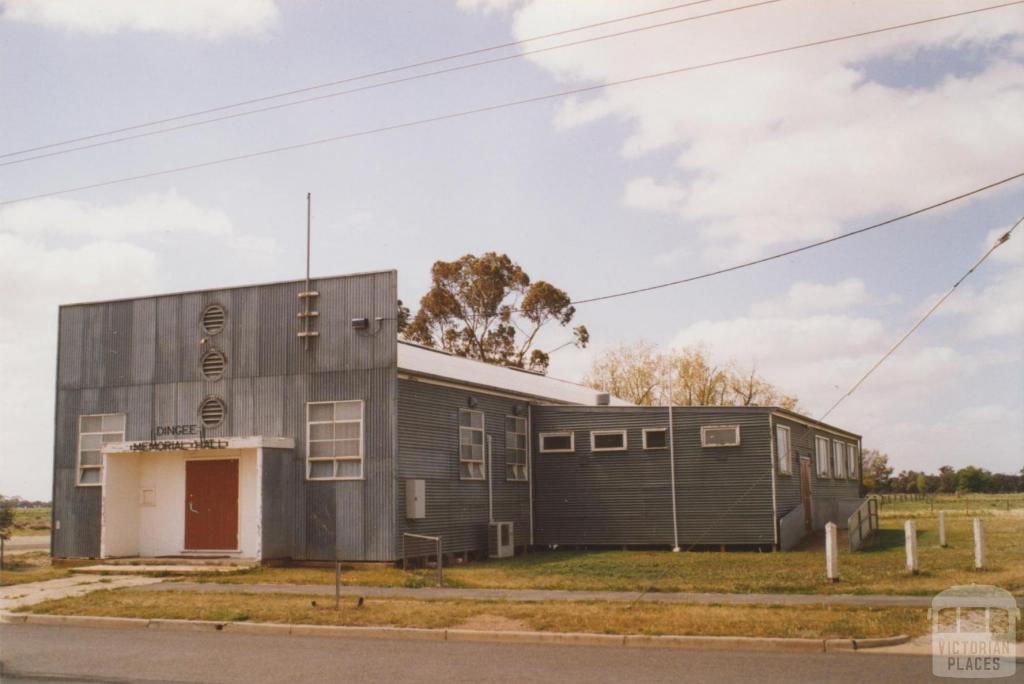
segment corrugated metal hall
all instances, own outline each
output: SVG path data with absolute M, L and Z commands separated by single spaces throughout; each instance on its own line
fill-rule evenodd
M 860 436 L 779 408 L 754 407 L 637 407 L 587 387 L 526 371 L 494 366 L 397 341 L 397 273 L 388 271 L 72 305 L 60 307 L 55 421 L 52 555 L 58 558 L 182 557 L 218 555 L 258 561 L 394 561 L 401 557 L 404 533 L 441 537 L 444 553 L 501 554 L 541 545 L 676 547 L 689 544 L 783 549 L 792 544 L 779 536 L 780 519 L 800 516 L 804 533 L 831 520 L 839 523 L 859 504 Z

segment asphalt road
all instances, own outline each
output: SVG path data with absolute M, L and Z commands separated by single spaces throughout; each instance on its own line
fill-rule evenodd
M 917 682 L 930 680 L 931 660 L 921 656 L 719 652 L 666 649 L 640 649 L 454 642 L 427 642 L 326 637 L 282 637 L 202 632 L 170 632 L 5 624 L 0 627 L 0 658 L 3 682 L 35 681 L 166 682 L 302 682 L 323 681 L 396 682 L 551 682 L 585 681 L 589 684 L 635 682 L 783 682 L 790 684 L 805 682 Z M 1015 681 L 1024 681 L 1023 667 Z

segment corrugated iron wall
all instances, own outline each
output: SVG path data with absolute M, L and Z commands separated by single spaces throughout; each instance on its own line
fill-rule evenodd
M 662 407 L 606 407 L 536 406 L 533 413 L 535 482 L 534 499 L 535 540 L 537 544 L 590 545 L 673 545 L 669 450 L 642 450 L 642 428 L 668 427 L 668 410 Z M 674 409 L 674 429 L 679 540 L 681 545 L 773 545 L 770 436 L 767 410 L 754 408 L 740 410 L 709 407 L 683 407 Z M 734 424 L 741 427 L 741 443 L 739 447 L 701 448 L 700 426 Z M 590 430 L 627 429 L 627 452 L 590 452 Z M 575 453 L 540 453 L 537 432 L 574 431 Z
M 486 552 L 489 517 L 487 481 L 460 481 L 459 458 L 459 408 L 472 408 L 484 412 L 486 435 L 492 437 L 494 517 L 496 521 L 513 521 L 515 546 L 529 544 L 529 483 L 505 480 L 505 419 L 518 405 L 522 418 L 527 416 L 527 402 L 402 378 L 398 391 L 398 481 L 397 506 L 399 541 L 401 532 L 442 536 L 444 552 Z M 426 519 L 410 520 L 405 517 L 404 480 L 408 479 L 425 479 L 426 495 Z M 470 407 L 470 398 L 476 403 Z
M 222 396 L 227 406 L 226 420 L 208 436 L 281 436 L 296 439 L 294 458 L 272 457 L 282 463 L 291 462 L 290 478 L 281 473 L 281 486 L 264 490 L 283 517 L 276 522 L 289 528 L 290 547 L 285 555 L 305 559 L 387 560 L 394 557 L 394 408 L 396 388 L 396 275 L 394 271 L 313 280 L 311 286 L 320 293 L 313 307 L 321 313 L 313 327 L 321 333 L 308 353 L 297 336 L 303 281 L 61 307 L 58 360 L 54 504 L 59 527 L 52 538 L 56 557 L 95 556 L 99 554 L 100 488 L 75 486 L 78 415 L 113 412 L 127 412 L 127 440 L 149 439 L 153 425 L 197 423 L 198 406 L 206 395 Z M 365 480 L 348 482 L 305 482 L 305 402 L 362 398 L 365 402 Z M 204 340 L 199 321 L 203 309 L 216 302 L 228 311 L 225 330 Z M 202 379 L 200 357 L 213 346 L 228 356 L 224 377 L 213 382 Z M 351 318 L 368 317 L 370 330 L 353 330 Z M 283 533 L 272 532 L 278 552 Z

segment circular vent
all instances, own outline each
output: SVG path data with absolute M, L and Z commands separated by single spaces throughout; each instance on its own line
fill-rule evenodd
M 202 403 L 199 409 L 199 415 L 202 423 L 205 428 L 215 428 L 222 424 L 226 411 L 226 406 L 223 400 L 218 397 L 211 396 L 206 398 Z
M 217 349 L 211 349 L 202 357 L 201 364 L 202 373 L 205 379 L 210 380 L 217 380 L 223 376 L 227 362 L 225 354 Z
M 201 319 L 201 325 L 204 332 L 211 335 L 217 334 L 223 330 L 226 318 L 226 313 L 224 307 L 218 304 L 213 304 L 206 307 L 203 312 Z

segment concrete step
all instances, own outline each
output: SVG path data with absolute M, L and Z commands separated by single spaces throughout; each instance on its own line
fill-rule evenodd
M 140 575 L 155 574 L 166 575 L 189 575 L 205 573 L 228 573 L 249 569 L 252 565 L 204 564 L 98 564 L 96 565 L 80 566 L 72 568 L 71 572 L 75 574 L 97 574 Z

